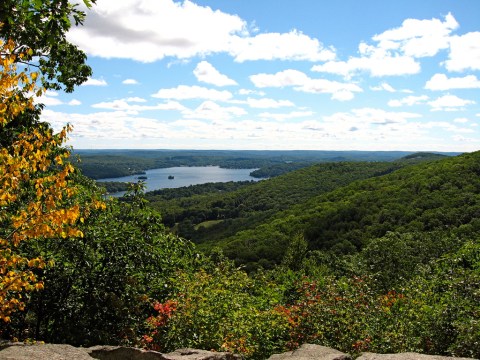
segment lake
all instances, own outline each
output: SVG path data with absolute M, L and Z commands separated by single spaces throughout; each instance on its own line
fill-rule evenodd
M 145 181 L 146 187 L 146 191 L 151 191 L 166 188 L 175 188 L 212 182 L 247 181 L 258 181 L 259 179 L 250 176 L 249 173 L 257 169 L 227 169 L 216 166 L 209 166 L 207 167 L 174 167 L 146 170 L 146 175 L 136 175 L 114 178 L 99 179 L 98 182 L 107 181 L 134 182 L 139 182 L 138 176 L 144 176 L 148 177 Z M 117 193 L 112 195 L 120 196 L 124 193 Z M 173 176 L 173 179 L 169 179 L 169 176 Z

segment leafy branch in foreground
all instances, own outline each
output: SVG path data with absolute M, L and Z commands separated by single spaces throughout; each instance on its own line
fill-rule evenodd
M 43 283 L 37 279 L 32 269 L 45 267 L 45 263 L 40 257 L 26 258 L 18 249 L 21 243 L 35 239 L 73 236 L 80 237 L 84 234 L 76 228 L 76 224 L 83 219 L 80 205 L 72 200 L 77 190 L 70 177 L 75 170 L 67 161 L 69 153 L 62 145 L 66 138 L 69 128 L 64 128 L 59 134 L 55 134 L 48 126 L 40 124 L 35 128 L 21 132 L 10 144 L 0 147 L 0 319 L 9 322 L 11 312 L 24 309 L 24 292 L 43 288 Z M 7 54 L 0 58 L 0 138 L 7 131 L 8 125 L 21 115 L 35 109 L 33 94 L 40 96 L 43 92 L 35 84 L 37 73 L 16 72 L 17 58 L 23 59 L 23 54 L 14 54 L 15 45 L 12 40 L 0 44 L 0 53 Z

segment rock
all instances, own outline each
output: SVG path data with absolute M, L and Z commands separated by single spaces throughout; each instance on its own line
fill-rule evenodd
M 473 360 L 470 358 L 457 358 L 442 356 L 421 354 L 417 353 L 409 352 L 410 353 L 388 354 L 364 353 L 359 357 L 355 360 Z
M 243 358 L 241 356 L 223 352 L 213 352 L 204 350 L 190 349 L 180 349 L 173 352 L 164 354 L 154 351 L 148 351 L 136 348 L 132 348 L 116 346 L 96 346 L 87 349 L 90 356 L 95 359 L 104 360 L 238 360 Z
M 70 345 L 54 344 L 39 344 L 29 345 L 21 343 L 4 343 L 0 345 L 0 360 L 90 360 L 94 359 L 103 360 L 239 360 L 243 357 L 229 353 L 190 349 L 181 349 L 170 353 L 164 354 L 154 351 L 149 351 L 136 348 L 116 346 L 96 346 L 88 348 L 76 348 Z
M 192 349 L 180 349 L 170 353 L 163 354 L 164 358 L 168 360 L 239 360 L 243 358 L 242 356 L 235 354 L 224 352 L 213 352 L 204 350 Z
M 108 360 L 167 360 L 161 353 L 154 351 L 149 351 L 137 348 L 116 346 L 94 346 L 86 349 L 87 353 L 90 355 L 91 359 Z
M 86 351 L 87 350 L 80 348 L 76 348 L 70 345 L 54 344 L 40 344 L 28 345 L 21 343 L 11 343 L 1 346 L 3 347 L 0 351 L 0 359 L 3 360 L 71 360 L 93 360 Z
M 343 353 L 337 350 L 322 346 L 318 345 L 308 344 L 304 344 L 299 348 L 293 351 L 288 352 L 280 354 L 275 354 L 270 357 L 269 360 L 313 360 L 311 359 L 320 360 L 352 360 L 351 356 Z

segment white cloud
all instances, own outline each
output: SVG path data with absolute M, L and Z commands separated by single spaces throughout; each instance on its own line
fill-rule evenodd
M 424 103 L 429 99 L 429 97 L 425 95 L 420 95 L 422 96 L 408 96 L 404 98 L 391 100 L 388 102 L 388 106 L 392 107 L 411 106 L 419 104 Z
M 182 113 L 185 118 L 202 119 L 213 121 L 226 120 L 232 119 L 232 118 L 244 115 L 247 113 L 243 108 L 234 106 L 223 107 L 216 103 L 212 101 L 205 101 L 193 110 L 186 109 Z
M 237 62 L 257 60 L 295 60 L 318 61 L 325 61 L 332 60 L 336 57 L 334 48 L 324 48 L 322 44 L 316 39 L 311 38 L 297 30 L 293 30 L 288 33 L 271 33 L 259 34 L 253 37 L 238 37 L 234 38 L 230 52 Z
M 395 54 L 380 48 L 376 48 L 362 43 L 359 47 L 362 57 L 352 57 L 346 61 L 331 61 L 321 65 L 316 65 L 312 67 L 312 71 L 329 73 L 341 75 L 347 78 L 360 71 L 364 71 L 370 73 L 373 77 L 393 76 L 408 75 L 420 73 L 420 65 L 413 57 L 409 56 Z
M 231 92 L 225 90 L 221 91 L 198 86 L 193 86 L 179 85 L 177 88 L 161 89 L 156 93 L 151 95 L 151 96 L 156 98 L 171 99 L 181 100 L 192 99 L 205 99 L 217 101 L 226 101 L 233 97 Z
M 282 121 L 287 120 L 296 119 L 304 117 L 308 117 L 313 115 L 315 114 L 311 111 L 293 111 L 295 112 L 285 113 L 272 113 L 268 112 L 260 113 L 258 116 L 262 118 L 273 119 L 277 121 Z
M 455 121 L 453 122 L 458 123 L 466 123 L 470 121 L 466 118 L 457 118 L 453 120 Z
M 237 85 L 237 82 L 225 75 L 221 73 L 216 69 L 210 63 L 206 61 L 201 61 L 194 70 L 194 74 L 198 81 L 219 86 Z
M 374 86 L 370 87 L 371 90 L 376 91 L 385 91 L 390 92 L 392 93 L 397 91 L 392 87 L 392 86 L 385 82 L 382 83 L 377 86 Z
M 310 61 L 331 60 L 336 56 L 333 49 L 324 47 L 319 41 L 295 30 L 285 33 L 263 33 L 251 36 L 246 22 L 238 16 L 196 4 L 188 0 L 180 2 L 171 0 L 146 1 L 138 0 L 104 0 L 99 2 L 88 12 L 84 26 L 71 28 L 68 35 L 70 40 L 91 55 L 107 58 L 126 58 L 144 62 L 152 62 L 168 57 L 183 59 L 215 53 L 226 53 L 234 57 L 237 62 L 252 60 L 306 60 Z
M 73 143 L 86 139 L 91 142 L 109 144 L 111 140 L 122 140 L 118 145 L 124 148 L 124 139 L 169 138 L 175 135 L 174 131 L 164 123 L 155 119 L 135 116 L 127 112 L 121 111 L 109 112 L 100 112 L 85 114 L 73 114 L 57 112 L 47 109 L 42 112 L 42 120 L 47 121 L 52 125 L 55 131 L 59 131 L 67 123 L 73 124 L 73 132 L 69 135 Z
M 469 128 L 467 128 L 459 127 L 455 125 L 445 121 L 432 121 L 425 123 L 421 124 L 421 127 L 427 129 L 437 128 L 441 129 L 450 133 L 472 133 L 475 131 Z
M 361 108 L 357 109 L 352 109 L 350 114 L 343 113 L 339 113 L 330 117 L 326 117 L 326 121 L 337 121 L 341 118 L 346 119 L 355 119 L 353 124 L 369 124 L 382 125 L 398 123 L 405 123 L 409 119 L 418 118 L 421 116 L 417 113 L 403 112 L 392 112 L 386 111 L 382 109 L 370 108 Z
M 354 93 L 363 91 L 358 85 L 351 83 L 344 83 L 323 79 L 313 79 L 309 77 L 304 73 L 297 70 L 290 69 L 273 74 L 267 74 L 263 73 L 250 76 L 250 79 L 256 87 L 262 88 L 267 87 L 280 87 L 293 86 L 295 90 L 310 93 L 327 93 L 332 95 L 331 98 L 339 101 L 350 100 L 354 97 Z
M 179 103 L 175 101 L 167 101 L 169 102 L 153 105 L 133 105 L 128 102 L 139 102 L 137 98 L 130 98 L 128 99 L 120 99 L 108 102 L 103 102 L 97 103 L 92 105 L 92 108 L 113 110 L 118 111 L 124 111 L 130 114 L 137 114 L 143 111 L 164 110 L 176 110 L 181 111 L 185 110 L 185 107 Z
M 289 100 L 277 100 L 266 98 L 256 99 L 252 98 L 248 98 L 246 101 L 249 106 L 253 108 L 270 108 L 289 107 L 294 106 L 294 103 Z
M 61 100 L 56 97 L 52 97 L 45 95 L 42 96 L 36 99 L 36 102 L 39 103 L 43 104 L 47 106 L 55 106 L 62 105 L 63 103 Z
M 81 85 L 84 86 L 107 86 L 107 82 L 103 79 L 99 79 L 89 78 L 90 79 L 86 79 L 88 80 Z
M 432 107 L 431 111 L 456 111 L 461 110 L 464 106 L 469 105 L 475 104 L 475 101 L 472 100 L 462 99 L 454 95 L 445 95 L 443 96 L 427 103 Z
M 434 90 L 466 89 L 480 88 L 480 80 L 474 75 L 468 75 L 464 77 L 459 77 L 449 78 L 444 74 L 438 74 L 433 75 L 431 79 L 427 81 L 425 85 L 425 89 Z
M 139 103 L 147 102 L 147 100 L 143 98 L 137 97 L 128 97 L 130 98 L 126 98 L 125 101 L 130 102 L 141 102 Z
M 376 43 L 372 45 L 363 42 L 359 44 L 359 57 L 351 57 L 345 61 L 330 61 L 324 64 L 312 66 L 312 71 L 323 72 L 341 75 L 348 78 L 357 73 L 363 71 L 369 73 L 374 77 L 395 76 L 418 74 L 422 68 L 415 58 L 431 57 L 437 54 L 441 49 L 448 49 L 451 43 L 451 34 L 459 25 L 453 16 L 449 13 L 443 22 L 438 19 L 423 20 L 413 19 L 406 19 L 400 27 L 388 30 L 371 38 Z
M 238 92 L 239 95 L 254 95 L 265 96 L 265 92 L 256 90 L 246 89 L 240 89 Z
M 461 36 L 452 36 L 450 39 L 450 47 L 449 60 L 445 61 L 445 66 L 448 71 L 454 71 L 459 72 L 467 70 L 480 70 L 480 31 L 467 33 Z
M 267 87 L 283 87 L 288 86 L 301 85 L 308 81 L 309 77 L 301 71 L 290 69 L 273 74 L 269 74 L 263 73 L 250 76 L 250 79 L 256 87 L 262 88 Z
M 126 79 L 122 81 L 122 84 L 129 85 L 135 85 L 140 83 L 137 80 L 133 79 Z
M 68 105 L 73 106 L 78 106 L 82 104 L 82 102 L 76 99 L 72 99 L 72 100 L 68 102 Z
M 209 7 L 200 6 L 188 0 L 181 2 L 170 0 L 147 1 L 135 0 L 105 0 L 99 2 L 88 13 L 84 26 L 72 28 L 69 34 L 69 39 L 78 45 L 90 55 L 108 58 L 126 58 L 144 62 L 151 62 L 171 56 L 182 59 L 204 54 L 226 51 L 229 47 L 230 40 L 233 34 L 240 34 L 246 31 L 246 23 L 237 16 L 213 10 Z
M 385 31 L 382 34 L 376 35 L 371 39 L 378 42 L 378 47 L 389 50 L 400 50 L 405 56 L 420 57 L 430 57 L 436 55 L 440 50 L 449 48 L 449 37 L 452 31 L 458 28 L 459 25 L 451 13 L 449 13 L 443 22 L 438 19 L 423 20 L 413 19 L 407 19 L 403 22 L 401 27 Z

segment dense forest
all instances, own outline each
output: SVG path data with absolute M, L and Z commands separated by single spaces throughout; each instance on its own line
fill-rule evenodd
M 423 156 L 407 157 L 394 162 L 348 162 L 317 164 L 257 183 L 221 183 L 160 190 L 144 195 L 140 184 L 133 184 L 126 198 L 107 200 L 105 210 L 95 210 L 82 225 L 83 238 L 48 239 L 26 243 L 22 251 L 32 256 L 40 250 L 56 264 L 36 271 L 44 282 L 44 290 L 31 294 L 23 312 L 15 313 L 2 335 L 18 337 L 28 333 L 36 339 L 80 345 L 126 343 L 165 351 L 187 346 L 238 352 L 248 357 L 262 359 L 272 353 L 295 348 L 305 341 L 330 346 L 355 354 L 362 351 L 390 352 L 413 351 L 436 354 L 478 357 L 478 306 L 480 290 L 480 179 L 480 152 L 453 157 Z M 192 237 L 199 246 L 175 234 L 189 220 L 193 225 Z M 79 174 L 76 182 L 83 185 L 85 195 L 97 191 L 95 183 Z
M 238 353 L 249 359 L 260 359 L 310 343 L 332 347 L 354 355 L 367 351 L 382 353 L 409 352 L 480 358 L 480 151 L 446 158 L 438 155 L 405 153 L 388 159 L 353 158 L 333 152 L 319 161 L 309 152 L 290 152 L 288 156 L 267 152 L 251 152 L 247 157 L 227 158 L 231 155 L 214 151 L 202 155 L 184 152 L 176 164 L 197 165 L 223 160 L 223 166 L 257 165 L 271 170 L 270 178 L 257 182 L 210 184 L 144 194 L 143 183 L 129 184 L 127 194 L 120 199 L 109 198 L 65 145 L 70 127 L 55 133 L 50 125 L 39 120 L 44 106 L 35 102 L 32 94 L 39 96 L 47 89 L 71 91 L 92 76 L 84 54 L 64 36 L 73 23 L 82 24 L 86 14 L 67 1 L 27 1 L 5 0 L 0 5 L 0 112 L 0 338 L 28 343 L 42 341 L 85 346 L 100 344 L 122 344 L 167 352 L 188 347 Z M 157 151 L 145 152 L 141 163 L 131 151 L 101 155 L 111 169 L 123 162 L 124 170 L 136 172 L 161 165 Z M 83 165 L 99 160 L 93 152 L 85 152 Z M 95 1 L 82 1 L 89 8 Z

